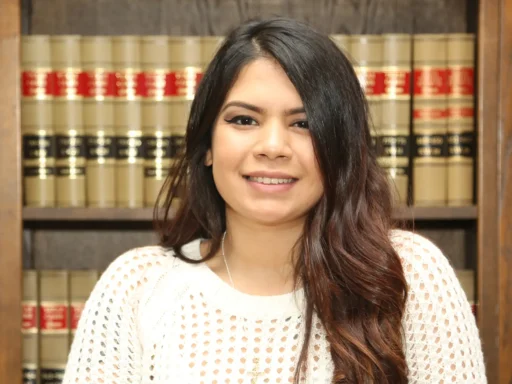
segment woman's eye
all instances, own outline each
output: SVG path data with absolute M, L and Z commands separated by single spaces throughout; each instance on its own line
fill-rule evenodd
M 298 128 L 308 129 L 309 127 L 308 122 L 305 120 L 301 120 L 303 121 L 298 121 L 293 124 L 295 126 L 300 127 Z
M 252 118 L 248 116 L 236 116 L 231 119 L 227 120 L 225 120 L 229 123 L 235 124 L 238 125 L 253 125 L 257 124 L 255 120 Z

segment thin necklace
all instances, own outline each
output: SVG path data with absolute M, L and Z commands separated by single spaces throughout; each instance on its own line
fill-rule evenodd
M 260 370 L 259 362 L 259 358 L 253 358 L 254 365 L 253 370 L 248 372 L 252 377 L 251 384 L 256 384 L 259 377 L 265 374 L 265 372 Z M 227 231 L 225 231 L 222 238 L 221 244 L 222 254 L 224 262 L 232 287 L 236 290 L 236 288 L 233 280 L 231 274 L 226 258 L 225 253 L 224 243 Z M 241 323 L 246 334 L 248 334 L 247 328 L 245 326 L 245 320 Z M 271 337 L 270 342 L 272 343 L 275 337 Z

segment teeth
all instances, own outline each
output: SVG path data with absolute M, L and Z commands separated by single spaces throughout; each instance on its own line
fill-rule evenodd
M 277 184 L 283 184 L 290 183 L 294 181 L 295 180 L 291 178 L 287 179 L 276 178 L 258 177 L 248 177 L 248 180 L 264 184 L 270 184 L 268 185 Z

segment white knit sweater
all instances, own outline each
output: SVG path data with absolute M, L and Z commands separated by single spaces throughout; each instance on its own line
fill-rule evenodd
M 183 262 L 161 247 L 150 246 L 131 250 L 117 258 L 101 277 L 86 304 L 70 353 L 63 384 L 77 383 L 106 384 L 149 383 L 205 384 L 222 383 L 290 383 L 302 344 L 303 326 L 303 291 L 279 296 L 251 296 L 235 290 L 222 280 L 203 263 L 194 265 Z M 409 370 L 409 383 L 486 383 L 486 379 L 479 335 L 470 306 L 449 262 L 436 246 L 424 237 L 401 230 L 394 230 L 390 237 L 402 261 L 410 292 L 403 322 L 406 358 Z M 312 335 L 306 383 L 322 384 L 332 382 L 332 363 L 323 328 L 315 318 Z M 188 257 L 198 259 L 200 239 L 187 245 L 184 249 Z

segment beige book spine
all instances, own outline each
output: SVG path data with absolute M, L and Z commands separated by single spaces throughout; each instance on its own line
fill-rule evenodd
M 86 171 L 87 177 L 86 186 L 87 206 L 99 208 L 116 207 L 115 172 L 116 168 L 115 159 L 114 101 L 115 91 L 115 74 L 113 68 L 111 38 L 106 36 L 96 36 L 92 37 L 83 37 L 81 43 L 81 56 L 84 80 L 83 101 L 84 127 L 86 144 Z
M 51 50 L 54 81 L 53 121 L 56 138 L 56 193 L 57 207 L 86 207 L 86 173 L 85 140 L 83 122 L 81 71 L 80 36 L 71 35 L 51 36 Z
M 164 36 L 146 36 L 142 38 L 141 51 L 141 60 L 145 81 L 145 91 L 142 106 L 142 127 L 144 138 L 144 205 L 149 207 L 154 206 L 158 195 L 168 174 L 171 163 L 171 136 L 169 111 L 170 95 L 166 94 L 168 74 L 170 71 L 169 38 Z
M 200 41 L 201 49 L 201 67 L 204 72 L 211 62 L 213 58 L 224 41 L 225 37 L 223 36 L 202 36 Z
M 53 83 L 51 56 L 50 37 L 45 35 L 22 36 L 21 45 L 21 126 L 23 146 L 23 171 L 24 205 L 34 207 L 55 207 L 55 197 L 55 140 L 52 115 Z
M 447 55 L 449 78 L 448 105 L 448 156 L 447 161 L 448 183 L 447 197 L 449 206 L 462 206 L 474 204 L 474 166 L 475 160 L 474 93 L 475 34 L 450 34 L 447 40 Z
M 423 34 L 414 36 L 413 61 L 413 71 L 414 75 L 413 86 L 413 196 L 414 205 L 421 206 L 446 206 L 447 196 L 447 102 L 448 79 L 446 67 L 446 34 Z
M 39 342 L 40 350 L 40 370 L 41 384 L 53 384 L 62 382 L 69 351 L 69 315 L 68 284 L 68 272 L 64 270 L 39 270 L 39 276 L 40 308 L 40 338 Z
M 190 100 L 194 98 L 198 85 L 202 77 L 204 63 L 202 57 L 202 37 L 198 36 L 171 36 L 169 39 L 169 62 L 170 70 L 167 74 L 167 81 L 168 89 L 166 94 L 173 99 Z
M 351 35 L 350 52 L 354 62 L 354 69 L 368 101 L 370 112 L 370 129 L 375 143 L 376 137 L 380 129 L 382 112 L 381 105 L 383 86 L 382 60 L 383 44 L 382 36 L 378 35 Z
M 38 370 L 39 362 L 38 340 L 39 318 L 38 291 L 38 275 L 36 270 L 24 270 L 22 275 L 23 281 L 22 304 L 22 362 L 23 384 L 36 384 L 38 381 Z
M 407 34 L 384 34 L 383 39 L 383 70 L 384 83 L 381 102 L 381 122 L 378 137 L 377 151 L 379 164 L 386 170 L 396 205 L 405 205 L 409 202 L 410 168 L 410 129 L 411 83 L 412 37 Z
M 141 101 L 144 83 L 140 65 L 140 36 L 117 36 L 112 39 L 114 69 L 116 73 L 116 92 L 114 112 L 114 120 L 116 140 L 116 206 L 129 208 L 144 207 L 144 157 L 141 121 Z
M 336 45 L 351 62 L 352 62 L 351 48 L 351 39 L 350 35 L 344 34 L 333 34 L 329 36 L 331 39 Z
M 69 273 L 69 289 L 70 317 L 70 347 L 73 341 L 80 319 L 86 303 L 94 287 L 98 280 L 98 271 L 94 270 L 71 270 Z
M 466 295 L 467 299 L 471 306 L 473 312 L 476 316 L 477 302 L 475 286 L 476 283 L 475 278 L 475 271 L 471 269 L 456 269 L 455 272 L 458 279 Z

